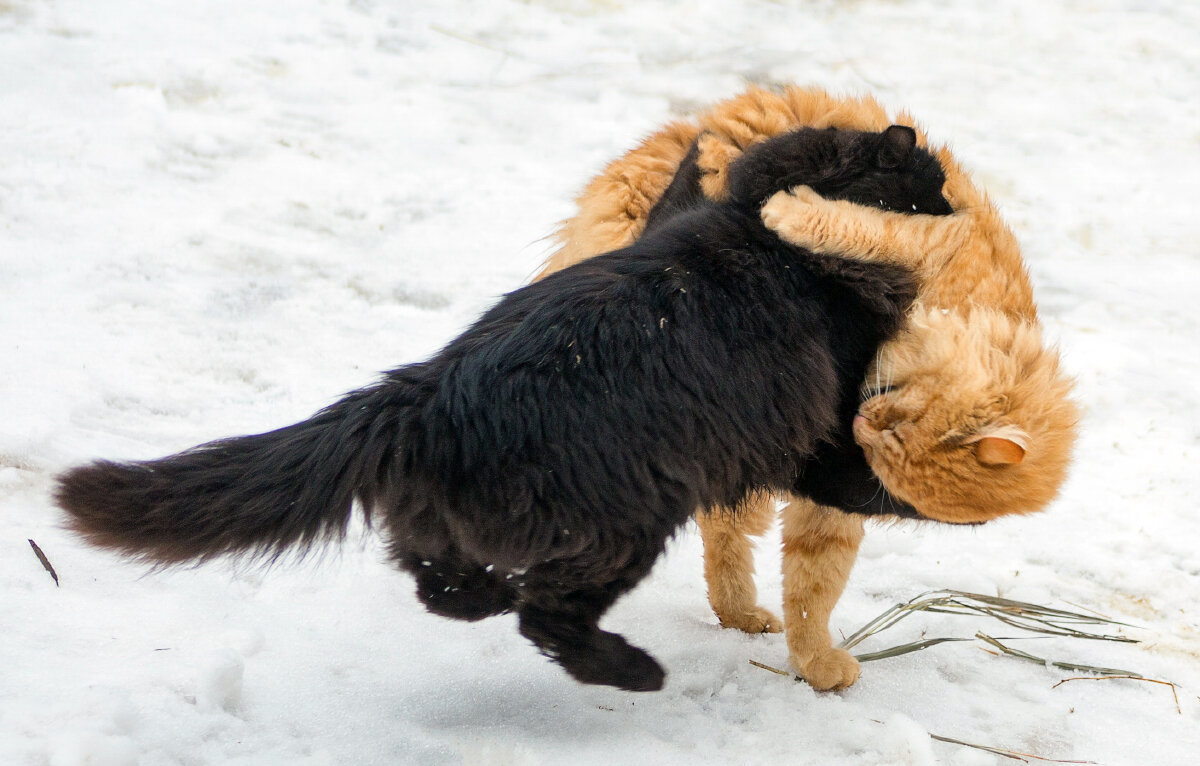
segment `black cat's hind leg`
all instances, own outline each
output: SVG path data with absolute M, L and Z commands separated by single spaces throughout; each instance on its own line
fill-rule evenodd
M 491 567 L 485 567 L 454 556 L 427 558 L 411 555 L 403 563 L 403 567 L 415 576 L 417 588 L 417 596 L 431 613 L 459 620 L 474 621 L 511 611 L 515 602 L 515 593 L 510 584 L 495 574 Z
M 581 683 L 611 686 L 630 691 L 657 691 L 663 687 L 665 672 L 657 661 L 646 652 L 628 643 L 622 636 L 598 628 L 599 618 L 620 595 L 628 590 L 647 573 L 654 560 L 651 556 L 649 564 L 637 566 L 638 572 L 626 571 L 619 580 L 604 585 L 565 590 L 560 581 L 548 577 L 546 586 L 538 586 L 537 577 L 525 580 L 521 593 L 521 603 L 518 609 L 520 633 L 534 643 L 542 653 L 559 663 L 571 676 Z
M 631 645 L 620 635 L 598 629 L 595 617 L 589 615 L 569 598 L 557 610 L 526 606 L 519 608 L 521 634 L 533 642 L 543 654 L 559 663 L 573 677 L 581 683 L 612 686 L 629 691 L 656 691 L 662 688 L 665 677 L 664 669 L 646 652 Z

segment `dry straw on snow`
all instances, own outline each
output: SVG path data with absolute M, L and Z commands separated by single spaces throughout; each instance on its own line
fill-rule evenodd
M 887 630 L 908 617 L 919 612 L 987 617 L 1034 635 L 997 638 L 977 629 L 973 637 L 933 637 L 855 655 L 860 663 L 896 657 L 945 643 L 978 640 L 990 647 L 989 652 L 1065 670 L 1098 674 L 1094 676 L 1066 678 L 1054 686 L 1076 680 L 1112 680 L 1123 679 L 1160 684 L 1170 687 L 1175 697 L 1177 711 L 1181 713 L 1176 687 L 1172 682 L 1145 678 L 1137 672 L 1047 659 L 1012 647 L 1002 642 L 1053 637 L 1106 641 L 1124 643 L 1138 643 L 1137 639 L 1111 632 L 1099 632 L 1109 628 L 1132 628 L 1137 627 L 1096 614 L 1087 614 L 997 597 L 954 590 L 939 590 L 923 593 L 909 601 L 891 607 L 843 640 L 839 647 L 849 651 L 864 641 Z M 930 739 L 984 751 L 1015 760 L 1075 764 L 1090 764 L 1094 761 L 1058 760 L 1002 748 L 978 744 L 930 733 Z M 752 665 L 782 675 L 794 674 L 751 660 Z

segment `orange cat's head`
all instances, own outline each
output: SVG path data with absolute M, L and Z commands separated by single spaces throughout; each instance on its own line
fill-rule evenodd
M 1038 511 L 1055 497 L 1064 479 L 1075 437 L 1078 413 L 1069 396 L 1072 382 L 1061 370 L 1057 351 L 1043 345 L 1038 327 L 998 312 L 977 308 L 961 312 L 917 307 L 904 331 L 882 349 L 853 428 L 856 441 L 863 447 L 869 463 L 891 493 L 913 505 L 924 518 L 953 523 L 980 523 L 1002 515 Z

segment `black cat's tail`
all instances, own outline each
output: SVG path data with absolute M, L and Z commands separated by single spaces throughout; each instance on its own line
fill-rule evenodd
M 306 550 L 323 541 L 340 538 L 350 521 L 354 500 L 360 501 L 367 515 L 378 502 L 385 502 L 398 477 L 397 445 L 401 444 L 413 404 L 412 386 L 392 377 L 376 385 L 353 393 L 305 421 L 267 433 L 210 442 L 162 459 L 131 463 L 97 462 L 69 470 L 58 478 L 55 500 L 69 515 L 68 525 L 92 544 L 161 565 L 203 561 L 224 554 L 248 553 L 272 560 L 293 547 Z

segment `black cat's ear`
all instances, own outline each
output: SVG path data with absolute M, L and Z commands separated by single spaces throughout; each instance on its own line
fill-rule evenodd
M 916 144 L 916 132 L 912 127 L 899 125 L 892 125 L 883 132 L 880 139 L 876 161 L 879 168 L 886 170 L 893 170 L 901 167 L 906 164 Z

